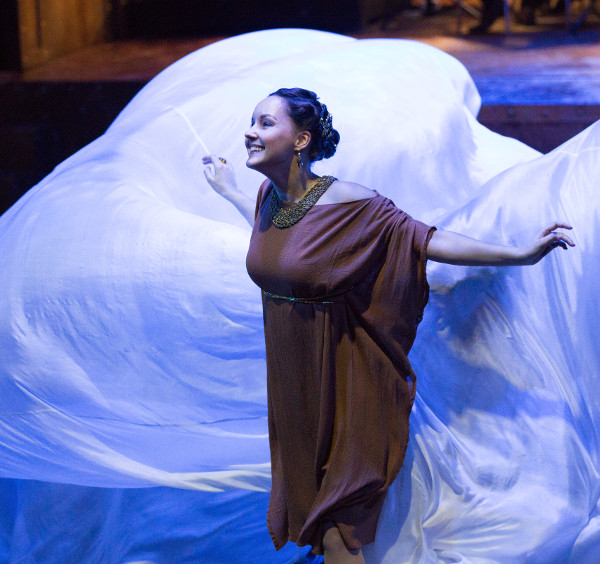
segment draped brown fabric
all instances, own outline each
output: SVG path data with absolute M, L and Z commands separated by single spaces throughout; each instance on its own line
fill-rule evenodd
M 267 522 L 276 549 L 289 541 L 312 546 L 314 552 L 322 554 L 323 527 L 333 521 L 337 525 L 347 546 L 352 550 L 373 541 L 378 518 L 388 487 L 400 471 L 408 441 L 408 421 L 415 394 L 415 377 L 406 356 L 412 345 L 428 296 L 425 267 L 427 243 L 434 229 L 413 219 L 381 195 L 348 203 L 315 205 L 296 225 L 281 230 L 270 223 L 270 184 L 266 181 L 259 190 L 256 218 L 247 259 L 248 274 L 263 291 L 264 317 L 267 363 L 269 425 L 272 472 L 272 486 Z

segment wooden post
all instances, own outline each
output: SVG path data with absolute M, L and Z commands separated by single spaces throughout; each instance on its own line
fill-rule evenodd
M 4 0 L 0 16 L 0 26 L 2 54 L 0 58 L 0 70 L 25 70 L 45 63 L 55 58 L 94 43 L 104 41 L 107 0 Z

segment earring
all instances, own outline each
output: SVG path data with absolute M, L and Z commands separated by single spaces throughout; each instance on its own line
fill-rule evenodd
M 302 152 L 298 152 L 297 155 L 297 160 L 298 158 L 297 164 L 300 169 L 302 167 L 304 163 L 302 162 L 301 153 Z

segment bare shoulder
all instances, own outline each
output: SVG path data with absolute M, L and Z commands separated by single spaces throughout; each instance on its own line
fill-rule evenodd
M 318 201 L 316 205 L 323 204 L 345 203 L 360 200 L 373 198 L 377 195 L 375 191 L 356 183 L 338 180 L 332 184 Z

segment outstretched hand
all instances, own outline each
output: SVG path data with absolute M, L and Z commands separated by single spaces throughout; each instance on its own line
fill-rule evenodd
M 210 185 L 215 191 L 233 204 L 249 223 L 252 226 L 254 222 L 255 206 L 255 202 L 238 189 L 233 168 L 233 166 L 224 158 L 213 155 L 208 155 L 203 157 L 202 161 L 205 166 L 204 172 L 206 179 Z
M 216 192 L 225 197 L 237 190 L 237 186 L 234 171 L 232 165 L 224 158 L 213 155 L 208 155 L 202 158 L 203 165 L 207 165 L 204 170 L 205 177 L 210 185 Z
M 576 246 L 572 239 L 562 232 L 557 232 L 556 229 L 572 229 L 572 226 L 564 223 L 556 222 L 554 224 L 542 230 L 531 244 L 523 248 L 523 264 L 535 264 L 554 249 L 560 247 L 566 250 L 570 247 Z
M 427 258 L 434 261 L 458 265 L 477 266 L 515 266 L 535 264 L 556 247 L 568 248 L 574 246 L 574 242 L 564 233 L 554 231 L 558 229 L 571 229 L 570 225 L 563 223 L 556 222 L 541 231 L 533 242 L 528 245 L 517 247 L 487 243 L 448 231 L 438 230 L 433 233 L 427 249 Z

